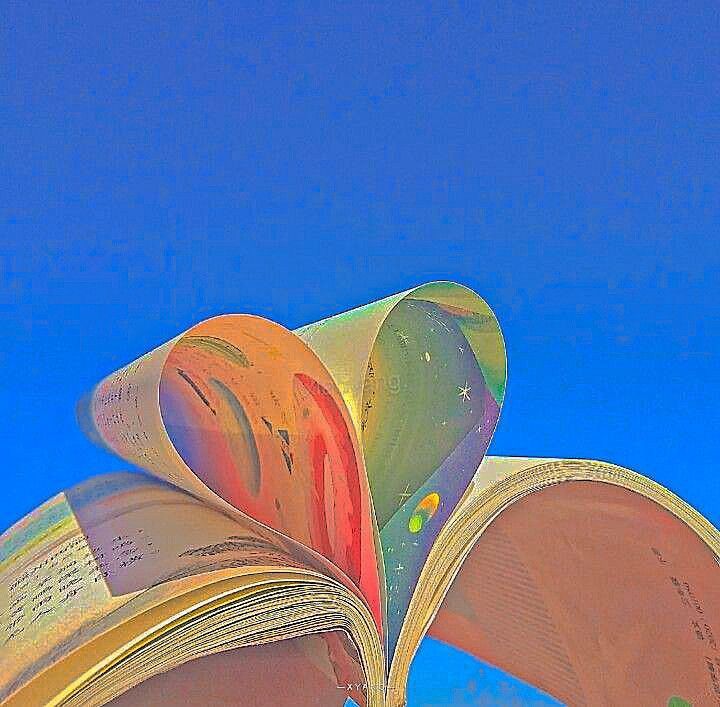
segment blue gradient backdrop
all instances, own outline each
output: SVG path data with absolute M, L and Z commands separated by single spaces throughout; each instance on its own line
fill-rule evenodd
M 0 350 L 3 474 L 0 526 L 5 527 L 54 493 L 90 475 L 122 466 L 82 437 L 73 419 L 74 400 L 98 379 L 206 316 L 235 311 L 259 313 L 293 327 L 431 279 L 452 278 L 476 288 L 495 308 L 507 336 L 510 386 L 492 453 L 605 458 L 653 475 L 719 524 L 718 427 L 719 119 L 720 72 L 717 3 L 632 3 L 215 3 L 4 3 L 0 35 L 0 317 L 4 339 Z M 549 699 L 458 653 L 426 640 L 411 677 L 411 704 L 550 704 Z

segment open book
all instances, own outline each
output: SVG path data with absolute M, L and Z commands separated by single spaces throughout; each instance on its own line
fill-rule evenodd
M 438 281 L 293 331 L 250 315 L 223 315 L 204 321 L 106 378 L 80 403 L 78 416 L 89 437 L 147 473 L 120 471 L 94 477 L 45 503 L 0 536 L 0 701 L 13 706 L 52 704 L 342 705 L 348 697 L 363 705 L 404 705 L 408 667 L 426 632 L 536 685 L 569 705 L 720 705 L 720 537 L 711 524 L 675 495 L 640 474 L 602 461 L 485 457 L 502 405 L 506 379 L 506 353 L 496 318 L 483 300 L 464 286 Z

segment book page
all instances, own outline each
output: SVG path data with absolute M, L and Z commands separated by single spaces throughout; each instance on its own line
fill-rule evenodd
M 120 472 L 95 477 L 55 497 L 0 536 L 0 643 L 3 649 L 0 664 L 0 698 L 92 636 L 93 632 L 119 621 L 123 608 L 133 604 L 138 609 L 184 588 L 184 582 L 230 567 L 258 571 L 264 567 L 297 568 L 348 581 L 331 563 L 301 545 L 253 521 L 233 518 L 168 484 L 141 474 Z
M 381 540 L 387 587 L 389 659 L 393 652 L 418 578 L 434 543 L 480 465 L 496 425 L 504 395 L 506 374 L 505 348 L 498 324 L 488 305 L 472 291 L 453 283 L 438 281 L 296 330 L 320 357 L 337 380 L 360 435 Z
M 619 486 L 593 481 L 567 481 L 530 493 L 504 510 L 481 535 L 455 579 L 431 627 L 430 634 L 543 689 L 569 705 L 617 704 L 698 705 L 720 704 L 720 569 L 717 556 L 683 521 L 653 501 Z
M 119 455 L 226 511 L 243 514 L 297 541 L 326 557 L 348 576 L 368 604 L 381 631 L 383 615 L 373 512 L 362 454 L 349 413 L 327 369 L 298 337 L 275 323 L 249 315 L 226 315 L 207 320 L 105 379 L 93 390 L 80 414 L 90 435 Z

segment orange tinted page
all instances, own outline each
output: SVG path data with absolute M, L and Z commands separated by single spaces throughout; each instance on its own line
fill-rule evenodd
M 380 631 L 382 623 L 381 592 L 372 507 L 364 464 L 353 423 L 331 375 L 313 352 L 295 335 L 271 321 L 248 315 L 226 315 L 204 321 L 100 383 L 92 393 L 86 418 L 90 420 L 91 434 L 116 453 L 204 499 L 228 510 L 233 508 L 319 552 L 339 568 L 366 599 Z
M 566 482 L 535 492 L 513 504 L 489 526 L 467 558 L 430 629 L 431 634 L 513 674 L 572 705 L 624 704 L 667 705 L 673 696 L 695 705 L 720 704 L 720 569 L 715 556 L 687 525 L 653 502 L 620 487 L 594 482 Z

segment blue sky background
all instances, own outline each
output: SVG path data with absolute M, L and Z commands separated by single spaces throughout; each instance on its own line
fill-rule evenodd
M 454 279 L 476 288 L 495 308 L 507 338 L 510 384 L 492 453 L 592 457 L 614 461 L 655 477 L 720 524 L 718 416 L 720 66 L 717 3 L 655 1 L 631 3 L 255 3 L 4 3 L 0 34 L 0 399 L 4 481 L 0 507 L 0 526 L 7 526 L 52 494 L 86 477 L 122 465 L 83 439 L 73 419 L 75 398 L 103 376 L 210 314 L 252 311 L 293 327 L 431 279 Z M 423 645 L 411 681 L 411 704 L 514 704 L 548 704 L 547 700 L 462 655 L 429 641 Z

